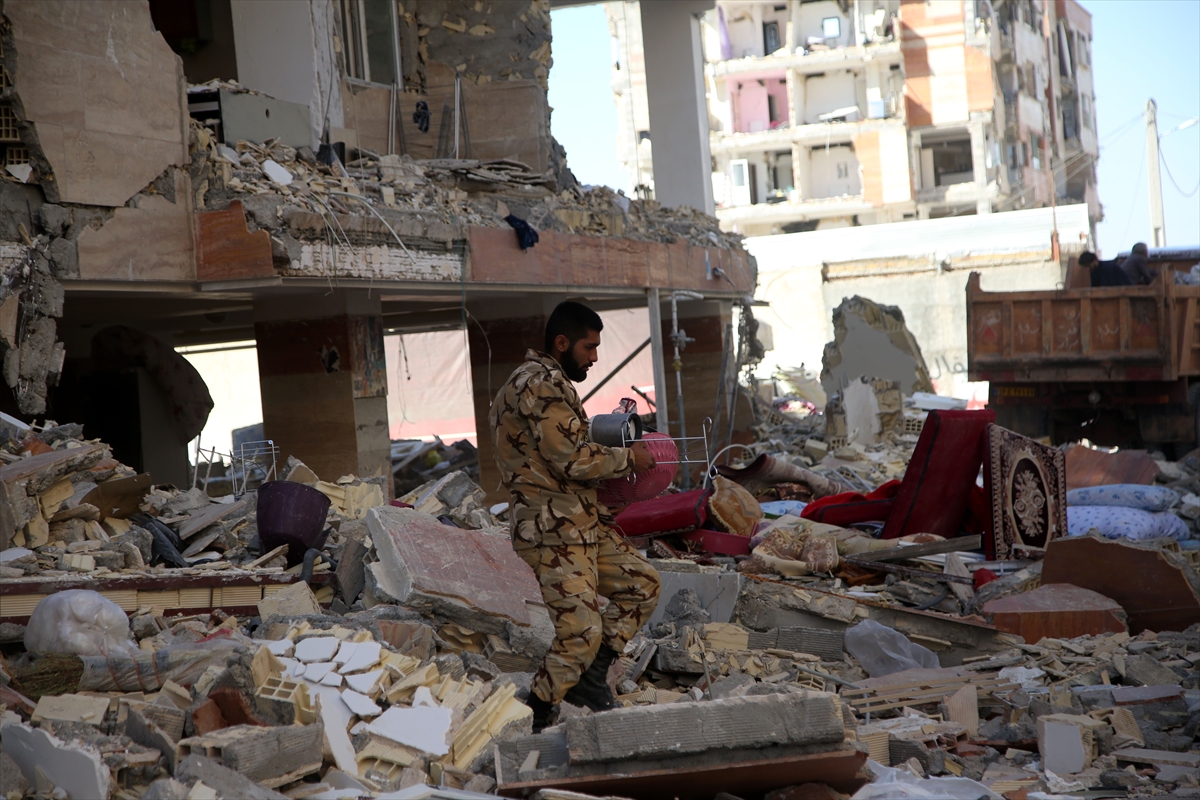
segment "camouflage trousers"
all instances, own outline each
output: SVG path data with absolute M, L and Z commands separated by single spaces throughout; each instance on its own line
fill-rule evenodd
M 515 551 L 535 571 L 555 632 L 555 638 L 532 684 L 533 691 L 544 700 L 557 704 L 592 663 L 601 645 L 605 644 L 620 652 L 629 640 L 649 619 L 657 604 L 661 584 L 656 570 L 625 539 L 613 530 L 605 528 L 597 544 L 546 546 Z M 602 595 L 609 600 L 607 607 L 601 612 L 599 599 Z

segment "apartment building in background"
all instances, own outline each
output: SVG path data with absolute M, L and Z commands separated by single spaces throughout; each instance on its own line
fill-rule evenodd
M 719 0 L 701 18 L 700 31 L 709 121 L 713 198 L 723 228 L 755 236 L 1043 207 L 1087 202 L 1092 229 L 1102 214 L 1096 191 L 1097 142 L 1095 96 L 1091 68 L 1091 18 L 1074 0 Z M 653 187 L 642 46 L 634 3 L 607 3 L 614 48 L 613 86 L 618 109 L 619 156 L 636 186 Z

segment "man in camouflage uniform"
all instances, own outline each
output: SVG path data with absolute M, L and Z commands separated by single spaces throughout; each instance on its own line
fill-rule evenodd
M 660 587 L 657 572 L 613 527 L 610 513 L 597 499 L 596 482 L 650 469 L 655 462 L 643 442 L 628 448 L 611 448 L 588 441 L 588 420 L 572 381 L 582 381 L 595 360 L 602 323 L 596 313 L 582 304 L 567 302 L 558 305 L 548 321 L 544 354 L 531 349 L 496 397 L 489 416 L 496 460 L 504 486 L 510 490 L 510 525 L 514 550 L 534 570 L 555 628 L 555 639 L 533 683 L 529 704 L 533 708 L 535 731 L 553 722 L 554 709 L 563 699 L 599 711 L 618 706 L 605 679 L 609 665 L 655 610 Z M 598 600 L 601 595 L 610 601 L 602 614 Z

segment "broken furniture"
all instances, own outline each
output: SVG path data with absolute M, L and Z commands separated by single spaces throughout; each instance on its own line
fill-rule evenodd
M 1156 544 L 1104 539 L 1092 535 L 1054 540 L 1048 544 L 1042 570 L 1042 582 L 1047 583 L 1069 583 L 1098 593 L 1118 603 L 1128 616 L 1129 632 L 1135 635 L 1144 631 L 1182 631 L 1200 621 L 1200 583 L 1195 566 L 1190 566 L 1186 557 Z

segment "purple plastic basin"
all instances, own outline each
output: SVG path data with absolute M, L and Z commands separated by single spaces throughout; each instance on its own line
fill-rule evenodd
M 311 548 L 321 549 L 329 532 L 324 523 L 331 503 L 323 493 L 307 485 L 289 481 L 271 481 L 262 485 L 258 490 L 256 518 L 262 553 L 266 553 L 282 545 L 288 545 L 287 559 L 289 567 L 302 563 L 306 551 Z

